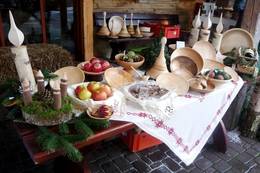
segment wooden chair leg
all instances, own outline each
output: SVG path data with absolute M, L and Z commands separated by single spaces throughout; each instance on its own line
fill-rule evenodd
M 225 153 L 227 149 L 227 145 L 226 130 L 225 126 L 222 120 L 220 122 L 213 133 L 213 142 L 215 147 L 217 151 L 224 153 Z
M 88 156 L 86 153 L 83 163 L 83 173 L 91 173 L 91 172 L 90 168 L 88 164 Z

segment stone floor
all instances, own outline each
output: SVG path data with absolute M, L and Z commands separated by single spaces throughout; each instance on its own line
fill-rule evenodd
M 185 166 L 164 144 L 148 149 L 138 153 L 130 153 L 127 148 L 119 139 L 115 139 L 104 142 L 95 150 L 90 151 L 90 166 L 93 173 L 130 173 L 139 172 L 143 173 L 147 172 L 156 173 L 167 173 L 176 172 L 180 173 L 191 172 L 191 173 L 200 172 L 212 173 L 214 172 L 243 173 L 260 173 L 260 143 L 256 141 L 247 138 L 241 137 L 241 142 L 240 144 L 229 142 L 228 145 L 228 149 L 226 154 L 215 152 L 212 146 L 206 145 L 201 153 L 197 158 L 194 163 L 189 166 Z M 9 123 L 1 122 L 0 127 L 0 173 L 53 173 L 53 161 L 43 166 L 35 166 L 31 160 L 30 157 L 16 133 L 11 127 Z

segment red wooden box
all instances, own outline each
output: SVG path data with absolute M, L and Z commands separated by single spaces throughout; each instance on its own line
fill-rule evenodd
M 168 39 L 179 38 L 180 36 L 180 26 L 176 25 L 177 26 L 168 26 L 164 27 L 164 36 Z
M 147 132 L 140 131 L 142 132 L 136 132 L 135 130 L 131 130 L 123 134 L 121 138 L 126 145 L 128 146 L 129 150 L 133 152 L 137 152 L 145 149 L 148 148 L 155 146 L 162 143 L 161 141 L 146 133 Z

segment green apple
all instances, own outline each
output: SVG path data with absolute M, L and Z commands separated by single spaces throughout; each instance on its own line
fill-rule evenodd
M 81 100 L 87 100 L 91 98 L 92 94 L 87 88 L 85 88 L 82 90 L 81 91 L 78 95 L 78 98 Z
M 99 82 L 91 81 L 93 82 L 91 82 L 87 85 L 87 89 L 91 92 L 94 92 L 100 89 L 101 86 Z

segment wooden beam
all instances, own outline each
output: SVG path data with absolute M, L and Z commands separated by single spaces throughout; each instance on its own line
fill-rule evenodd
M 5 46 L 5 42 L 4 33 L 2 20 L 1 11 L 0 14 L 0 46 Z
M 84 43 L 84 56 L 85 60 L 89 60 L 93 55 L 93 0 L 83 0 L 83 21 Z
M 245 29 L 251 33 L 253 36 L 255 32 L 255 30 L 258 13 L 260 13 L 260 1 L 258 0 L 247 0 L 246 6 L 245 9 L 243 16 L 242 25 L 241 23 L 241 28 Z
M 41 25 L 42 37 L 42 41 L 43 43 L 47 43 L 47 39 L 46 28 L 46 22 L 45 13 L 46 7 L 45 9 L 46 5 L 46 1 L 44 0 L 40 0 L 40 9 Z

